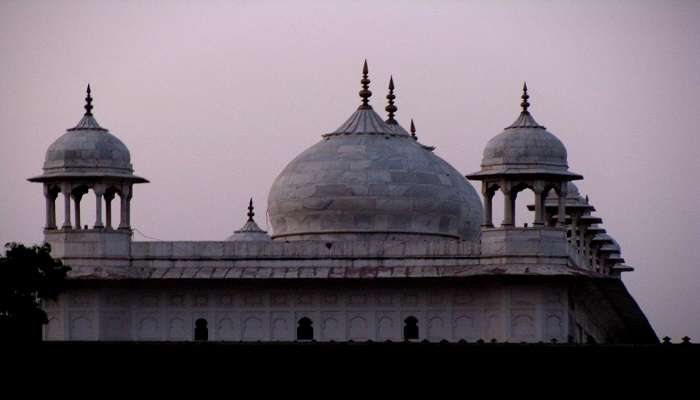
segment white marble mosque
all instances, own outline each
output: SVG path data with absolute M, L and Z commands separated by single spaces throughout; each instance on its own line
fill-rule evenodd
M 46 206 L 45 241 L 51 244 L 53 254 L 71 267 L 68 289 L 55 301 L 45 304 L 50 321 L 44 328 L 45 340 L 96 341 L 396 341 L 447 341 L 653 343 L 659 339 L 621 280 L 621 273 L 633 269 L 624 264 L 619 244 L 601 227 L 602 221 L 572 182 L 584 177 L 569 170 L 566 149 L 560 140 L 535 121 L 529 109 L 527 86 L 523 88 L 521 112 L 516 120 L 486 144 L 480 170 L 466 175 L 435 154 L 435 148 L 419 143 L 413 121 L 409 133 L 396 121 L 392 79 L 389 89 L 386 120 L 371 107 L 367 63 L 361 81 L 360 106 L 338 129 L 322 135 L 320 141 L 294 158 L 272 183 L 267 207 L 272 230 L 269 235 L 255 223 L 252 199 L 244 226 L 222 241 L 134 241 L 130 213 L 134 185 L 149 182 L 134 174 L 128 147 L 94 119 L 89 85 L 84 117 L 48 148 L 42 174 L 28 180 L 43 184 Z M 515 197 L 525 189 L 535 193 L 533 224 L 515 226 Z M 79 204 L 89 198 L 97 203 L 93 226 L 85 225 Z M 493 198 L 500 190 L 505 218 L 499 227 L 492 222 Z M 56 199 L 62 198 L 64 220 L 56 224 Z M 118 198 L 120 221 L 112 220 L 112 201 Z M 481 198 L 465 178 L 481 182 Z

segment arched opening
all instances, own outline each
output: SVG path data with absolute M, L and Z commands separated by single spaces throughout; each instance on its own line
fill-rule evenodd
M 86 191 L 86 193 L 83 197 L 81 203 L 81 212 L 82 218 L 81 225 L 82 223 L 81 229 L 95 228 L 95 224 L 97 220 L 97 216 L 96 197 L 93 189 L 89 191 Z
M 60 192 L 60 187 L 54 185 L 52 186 L 46 186 L 46 191 L 45 195 L 47 204 L 46 205 L 46 229 L 57 229 L 57 215 L 56 201 Z M 58 221 L 63 221 L 60 218 Z
M 120 194 L 119 189 L 113 186 L 106 189 L 103 196 L 104 206 L 104 217 L 103 221 L 105 229 L 109 230 L 114 229 L 119 225 L 121 217 L 120 206 Z
M 195 325 L 195 330 L 194 337 L 195 341 L 208 341 L 208 324 L 206 319 L 201 318 L 196 320 Z
M 313 328 L 311 319 L 306 317 L 302 317 L 298 322 L 297 333 L 297 340 L 313 340 Z
M 60 194 L 57 198 L 55 208 L 56 220 L 57 228 L 61 229 L 72 228 L 71 209 L 71 198 L 70 193 L 65 187 L 61 187 Z M 68 206 L 65 204 L 68 203 Z
M 89 191 L 89 187 L 86 185 L 78 185 L 80 186 L 73 187 L 71 191 L 71 198 L 73 202 L 73 229 L 84 229 L 84 221 L 90 218 L 85 218 L 85 216 L 82 212 L 82 200 L 85 194 Z
M 534 204 L 535 200 L 535 194 L 529 184 L 522 183 L 513 186 L 512 193 L 515 198 L 513 210 L 514 215 L 513 222 L 515 227 L 530 227 L 534 225 L 534 212 L 528 209 L 528 205 Z
M 404 325 L 403 334 L 405 340 L 415 340 L 419 339 L 419 335 L 418 320 L 413 316 L 408 316 L 404 321 Z
M 556 226 L 557 219 L 558 213 L 558 202 L 559 190 L 555 185 L 551 184 L 546 186 L 543 194 L 543 202 L 545 206 L 543 211 L 544 223 L 545 226 L 552 227 Z
M 496 227 L 502 226 L 504 219 L 504 206 L 505 198 L 501 189 L 497 186 L 495 186 L 492 199 L 491 198 L 492 208 L 492 222 L 495 228 Z
M 535 211 L 530 211 L 528 205 L 533 205 L 535 202 L 535 192 L 528 188 L 523 188 L 518 194 L 516 200 L 516 218 L 515 225 L 518 227 L 530 227 L 534 226 L 535 218 Z

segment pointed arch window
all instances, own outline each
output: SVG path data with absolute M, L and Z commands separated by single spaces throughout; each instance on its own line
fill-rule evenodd
M 298 322 L 297 333 L 297 340 L 313 340 L 314 336 L 313 328 L 311 319 L 306 317 L 302 317 Z
M 201 318 L 196 320 L 195 325 L 195 330 L 194 337 L 195 341 L 208 341 L 208 323 L 206 319 Z
M 405 340 L 415 340 L 419 338 L 419 334 L 418 319 L 413 316 L 408 316 L 404 321 L 404 327 L 403 334 Z

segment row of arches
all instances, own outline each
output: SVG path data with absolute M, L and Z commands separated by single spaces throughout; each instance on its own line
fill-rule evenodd
M 58 229 L 56 201 L 60 193 L 65 201 L 62 214 L 63 220 L 60 229 L 68 230 L 73 229 L 88 229 L 88 225 L 82 225 L 81 202 L 85 195 L 92 191 L 95 199 L 95 218 L 92 229 L 104 229 L 109 230 L 113 229 L 113 216 L 112 201 L 118 196 L 120 201 L 118 229 L 130 229 L 130 203 L 132 192 L 130 184 L 88 183 L 44 183 L 44 193 L 46 201 L 46 220 L 45 229 L 50 230 Z
M 313 321 L 307 317 L 302 317 L 297 321 L 296 340 L 299 341 L 310 341 L 315 339 Z M 404 340 L 415 340 L 419 339 L 419 332 L 418 319 L 413 316 L 409 316 L 404 320 L 403 335 Z M 200 318 L 195 321 L 194 340 L 197 341 L 207 341 L 209 337 L 208 328 L 208 322 L 205 318 Z
M 522 180 L 514 181 L 504 180 L 502 181 L 482 181 L 482 193 L 484 201 L 484 220 L 482 226 L 489 228 L 494 227 L 493 218 L 494 214 L 493 209 L 494 198 L 498 197 L 503 202 L 503 207 L 501 227 L 515 227 L 517 223 L 518 209 L 528 210 L 526 206 L 516 207 L 520 192 L 530 192 L 534 206 L 534 217 L 531 225 L 535 227 L 548 226 L 553 226 L 564 220 L 565 208 L 565 202 L 567 182 L 563 181 L 554 182 L 539 180 Z M 545 202 L 551 192 L 556 193 L 559 199 L 558 210 L 559 219 L 555 222 L 554 214 L 546 213 Z M 527 222 L 523 225 L 527 228 Z

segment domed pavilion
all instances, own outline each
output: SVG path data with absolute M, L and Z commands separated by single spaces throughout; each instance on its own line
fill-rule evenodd
M 46 230 L 57 230 L 56 222 L 55 201 L 59 192 L 64 196 L 64 220 L 59 230 L 81 230 L 80 202 L 83 196 L 90 190 L 94 191 L 96 202 L 96 218 L 92 229 L 112 229 L 111 202 L 117 194 L 121 200 L 121 218 L 118 229 L 130 230 L 130 202 L 133 184 L 149 182 L 147 180 L 134 174 L 129 150 L 124 143 L 106 129 L 100 126 L 93 115 L 91 89 L 88 84 L 84 115 L 75 127 L 71 128 L 51 144 L 46 152 L 43 174 L 29 179 L 29 181 L 43 183 L 46 200 Z M 106 212 L 106 225 L 102 219 L 102 207 L 104 201 Z M 71 219 L 71 197 L 74 202 L 74 219 Z

